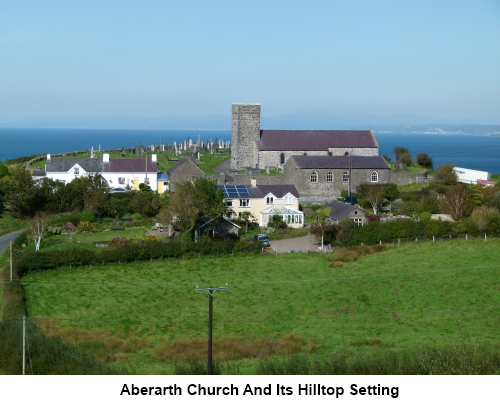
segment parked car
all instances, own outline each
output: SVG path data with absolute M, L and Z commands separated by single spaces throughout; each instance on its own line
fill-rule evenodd
M 109 193 L 125 193 L 128 191 L 124 188 L 120 187 L 114 187 L 109 190 Z
M 257 243 L 262 243 L 264 247 L 269 247 L 271 246 L 268 235 L 266 234 L 258 234 L 254 235 L 253 241 Z

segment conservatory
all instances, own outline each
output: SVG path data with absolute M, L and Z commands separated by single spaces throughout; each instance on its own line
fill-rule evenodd
M 296 210 L 290 208 L 283 205 L 275 205 L 261 211 L 260 226 L 267 226 L 268 222 L 272 222 L 273 215 L 279 215 L 283 222 L 287 223 L 288 226 L 293 227 L 303 227 L 304 221 L 304 216 L 303 212 Z

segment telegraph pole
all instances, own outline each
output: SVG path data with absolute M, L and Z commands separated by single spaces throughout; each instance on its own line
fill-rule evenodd
M 25 375 L 25 352 L 26 334 L 26 325 L 25 316 L 23 316 L 23 342 L 22 361 L 22 375 Z
M 220 290 L 224 290 L 228 288 L 228 284 L 226 282 L 226 287 L 213 288 L 199 289 L 197 287 L 197 292 L 209 292 L 209 313 L 208 336 L 208 375 L 213 375 L 212 347 L 212 330 L 213 308 L 213 296 L 214 292 Z
M 12 245 L 12 241 L 10 241 L 10 279 L 11 283 L 13 279 L 13 260 Z

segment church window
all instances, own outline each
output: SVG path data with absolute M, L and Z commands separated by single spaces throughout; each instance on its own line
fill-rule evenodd
M 371 182 L 378 182 L 378 172 L 374 171 L 371 174 Z
M 349 182 L 349 172 L 348 170 L 344 170 L 343 172 L 342 181 L 345 182 Z
M 310 180 L 312 183 L 316 183 L 318 180 L 318 176 L 316 171 L 313 171 L 310 176 Z
M 326 175 L 326 182 L 333 182 L 334 176 L 332 171 L 328 171 Z
M 285 155 L 286 154 L 282 153 L 280 155 L 280 164 L 284 164 L 285 162 Z
M 328 156 L 332 156 L 333 155 L 332 151 L 329 151 L 328 154 Z

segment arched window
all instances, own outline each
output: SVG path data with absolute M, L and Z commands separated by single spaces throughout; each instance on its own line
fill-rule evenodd
M 344 170 L 343 172 L 342 181 L 345 182 L 349 182 L 349 172 L 348 170 Z
M 326 174 L 326 182 L 333 182 L 334 178 L 333 172 L 332 171 L 328 171 Z
M 378 173 L 377 171 L 373 171 L 371 174 L 371 182 L 378 182 Z
M 310 180 L 312 183 L 316 183 L 318 180 L 318 176 L 316 171 L 313 171 L 310 176 Z
M 284 164 L 285 162 L 285 155 L 286 154 L 282 153 L 280 155 L 280 164 Z

